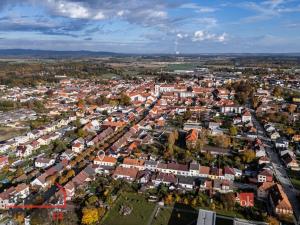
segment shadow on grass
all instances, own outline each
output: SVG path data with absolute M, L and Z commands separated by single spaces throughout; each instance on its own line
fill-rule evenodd
M 172 211 L 170 219 L 168 223 L 168 225 L 197 225 L 198 211 L 192 207 L 187 205 L 181 204 L 176 203 Z

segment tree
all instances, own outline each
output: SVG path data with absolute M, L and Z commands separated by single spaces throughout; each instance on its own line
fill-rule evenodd
M 213 144 L 216 146 L 223 148 L 228 148 L 230 146 L 231 142 L 231 138 L 229 136 L 225 135 L 216 135 L 218 136 L 214 136 L 212 142 L 213 140 Z
M 18 177 L 24 174 L 24 172 L 23 168 L 19 167 L 16 171 L 16 177 Z
M 87 207 L 88 206 L 95 205 L 96 202 L 98 202 L 98 197 L 96 195 L 92 195 L 91 198 L 90 196 L 86 202 Z
M 130 105 L 131 101 L 130 97 L 125 94 L 126 93 L 121 93 L 119 101 L 120 104 L 126 106 Z
M 280 98 L 278 97 L 282 97 L 283 91 L 281 87 L 277 86 L 273 89 L 273 93 L 272 93 L 275 97 Z
M 209 162 L 211 162 L 213 159 L 213 155 L 208 152 L 204 153 L 204 157 L 206 161 L 207 160 Z
M 184 112 L 183 117 L 184 120 L 186 120 L 190 119 L 191 115 L 192 117 L 192 113 L 188 108 L 188 110 Z
M 87 136 L 87 132 L 83 129 L 81 128 L 80 130 L 79 128 L 77 132 L 78 136 L 79 137 L 86 137 Z
M 285 130 L 288 135 L 290 135 L 290 136 L 295 134 L 296 133 L 294 129 L 290 127 L 287 127 Z
M 15 213 L 13 217 L 15 221 L 19 224 L 23 224 L 24 222 L 24 213 L 22 212 L 17 212 L 16 215 Z
M 87 225 L 92 224 L 98 222 L 99 218 L 99 213 L 97 209 L 98 208 L 85 208 L 87 207 L 83 208 L 82 213 L 83 217 L 82 215 L 82 224 L 86 224 Z
M 280 223 L 276 218 L 269 216 L 268 215 L 267 221 L 269 225 L 280 225 Z
M 174 145 L 176 140 L 175 137 L 174 132 L 171 132 L 168 137 L 168 144 L 172 146 Z
M 103 95 L 100 95 L 96 100 L 96 104 L 99 106 L 101 106 L 108 103 L 109 102 L 107 98 Z
M 261 102 L 259 98 L 260 97 L 254 96 L 255 97 L 251 98 L 251 102 L 254 109 L 255 109 L 259 106 Z
M 60 140 L 55 140 L 54 143 L 54 151 L 57 153 L 59 153 L 67 149 L 67 147 L 65 143 L 66 142 L 64 142 Z
M 255 151 L 251 150 L 246 150 L 243 152 L 242 159 L 244 163 L 249 163 L 253 161 L 256 157 Z
M 68 171 L 66 176 L 69 178 L 76 176 L 75 175 L 75 171 L 71 169 L 71 170 Z
M 229 209 L 230 210 L 234 207 L 235 203 L 235 194 L 233 193 L 229 193 L 225 194 L 221 194 L 220 199 L 224 206 L 227 211 Z
M 288 112 L 292 114 L 293 113 L 294 113 L 297 108 L 297 105 L 293 104 L 289 104 L 287 108 Z
M 232 126 L 234 125 L 230 126 L 229 131 L 230 135 L 232 136 L 236 136 L 238 134 L 238 130 L 237 130 L 236 126 Z
M 166 198 L 165 196 L 165 202 L 164 200 L 165 204 L 170 205 L 173 203 L 173 198 L 172 194 L 167 194 Z
M 79 99 L 77 103 L 78 108 L 84 108 L 85 104 L 85 103 L 84 99 Z
M 179 134 L 177 129 L 176 128 L 173 132 L 174 134 L 175 141 L 177 141 L 179 137 Z
M 54 184 L 57 178 L 57 174 L 52 174 L 54 175 L 49 175 L 51 176 L 46 177 L 46 182 L 52 185 Z

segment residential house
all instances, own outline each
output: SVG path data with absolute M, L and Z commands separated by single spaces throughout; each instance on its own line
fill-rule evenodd
M 0 156 L 0 169 L 1 169 L 5 166 L 9 164 L 8 157 L 9 156 Z
M 257 189 L 257 197 L 261 199 L 267 199 L 270 189 L 276 184 L 273 182 L 263 182 L 262 184 L 261 182 Z
M 100 156 L 95 158 L 94 160 L 94 164 L 97 165 L 104 166 L 108 166 L 112 167 L 115 166 L 116 162 L 117 164 L 117 159 L 113 157 L 109 156 L 107 156 L 103 154 L 103 155 Z
M 166 163 L 168 164 L 162 163 L 158 163 L 157 167 L 157 171 L 165 173 L 171 173 L 177 175 L 184 175 L 188 176 L 189 174 L 189 172 L 188 165 L 175 163 Z
M 124 159 L 122 164 L 120 164 L 121 167 L 128 168 L 135 168 L 139 170 L 144 170 L 145 166 L 144 168 L 145 161 L 144 160 L 136 159 L 126 158 Z
M 213 168 L 211 168 L 210 173 L 208 176 L 208 178 L 213 179 L 213 180 L 216 179 L 223 179 L 225 178 L 223 173 L 223 169 L 215 167 Z
M 35 162 L 35 167 L 38 168 L 46 168 L 53 165 L 55 163 L 55 159 L 52 158 L 52 159 L 41 157 L 40 157 L 36 159 Z
M 266 169 L 258 173 L 257 177 L 257 181 L 260 183 L 267 182 L 272 182 L 273 180 L 273 175 L 271 171 L 270 170 L 266 170 Z
M 268 157 L 264 156 L 262 156 L 261 158 L 260 156 L 258 163 L 259 165 L 263 164 L 267 164 L 270 163 L 270 159 Z
M 144 164 L 145 169 L 147 169 L 154 172 L 155 171 L 156 171 L 158 163 L 157 161 L 151 160 L 146 160 Z
M 200 166 L 199 171 L 199 176 L 202 177 L 208 177 L 210 173 L 210 167 L 202 166 Z
M 196 162 L 191 162 L 189 168 L 189 176 L 193 176 L 198 177 L 199 175 L 200 164 L 199 164 Z
M 26 157 L 30 156 L 32 153 L 33 148 L 32 147 L 31 145 L 19 145 L 17 148 L 16 152 L 16 156 L 19 157 L 23 158 Z
M 274 132 L 270 134 L 270 135 L 271 140 L 277 140 L 275 139 L 280 138 L 280 134 L 278 132 Z
M 281 158 L 285 164 L 287 168 L 289 168 L 293 170 L 300 170 L 299 164 L 298 163 L 295 157 L 296 156 L 293 156 L 289 153 L 285 153 L 287 154 L 284 154 Z
M 68 150 L 64 151 L 60 157 L 61 160 L 66 160 L 70 161 L 72 159 L 76 156 L 76 153 L 70 149 L 66 149 Z
M 141 170 L 138 172 L 136 180 L 140 183 L 143 184 L 147 184 L 151 179 L 152 171 L 151 171 L 147 169 L 143 170 Z
M 278 215 L 283 214 L 293 215 L 293 209 L 291 204 L 288 198 L 281 185 L 280 184 L 276 184 L 270 189 L 269 194 L 269 201 L 274 213 Z
M 24 199 L 28 197 L 30 193 L 29 190 L 29 186 L 24 183 L 20 183 L 22 184 L 19 184 L 15 187 L 13 187 L 13 186 L 4 191 L 5 192 L 0 193 L 0 209 L 9 209 L 9 207 L 14 205 L 18 203 L 19 201 Z
M 289 142 L 286 138 L 282 137 L 280 137 L 276 139 L 275 143 L 275 147 L 279 149 L 286 148 L 288 148 L 289 144 Z
M 177 184 L 177 179 L 175 175 L 170 173 L 166 173 L 160 172 L 159 173 L 155 175 L 152 177 L 152 181 L 155 187 L 160 186 L 158 185 L 163 184 L 169 186 L 172 184 L 174 185 Z
M 187 190 L 191 190 L 193 189 L 195 184 L 195 179 L 197 178 L 189 176 L 183 176 L 179 175 L 177 176 L 178 180 L 178 184 L 179 188 L 181 188 Z
M 136 178 L 139 170 L 135 168 L 129 168 L 118 166 L 114 172 L 112 176 L 115 179 L 124 179 L 131 182 L 132 180 L 133 182 Z
M 235 178 L 235 173 L 234 168 L 226 167 L 224 169 L 224 178 L 228 180 L 232 180 L 232 182 Z
M 242 115 L 242 122 L 245 123 L 252 122 L 252 118 L 251 114 L 247 109 Z
M 233 192 L 233 186 L 232 181 L 226 180 L 213 180 L 213 187 L 212 187 L 214 192 L 226 193 Z

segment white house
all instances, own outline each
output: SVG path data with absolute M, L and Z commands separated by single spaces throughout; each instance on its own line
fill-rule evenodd
M 54 164 L 55 163 L 55 159 L 50 159 L 39 157 L 41 158 L 36 159 L 35 162 L 35 167 L 38 168 L 46 168 Z

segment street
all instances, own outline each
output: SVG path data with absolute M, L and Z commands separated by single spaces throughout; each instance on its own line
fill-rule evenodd
M 252 121 L 258 132 L 258 136 L 264 143 L 266 147 L 266 151 L 274 169 L 274 174 L 276 178 L 281 184 L 284 190 L 287 195 L 289 200 L 292 205 L 294 211 L 294 215 L 299 225 L 300 211 L 300 203 L 297 198 L 297 192 L 294 188 L 288 176 L 287 172 L 285 168 L 282 164 L 280 160 L 279 156 L 275 150 L 275 148 L 272 143 L 270 139 L 267 135 L 262 125 L 257 121 L 256 117 L 253 112 L 252 115 Z

